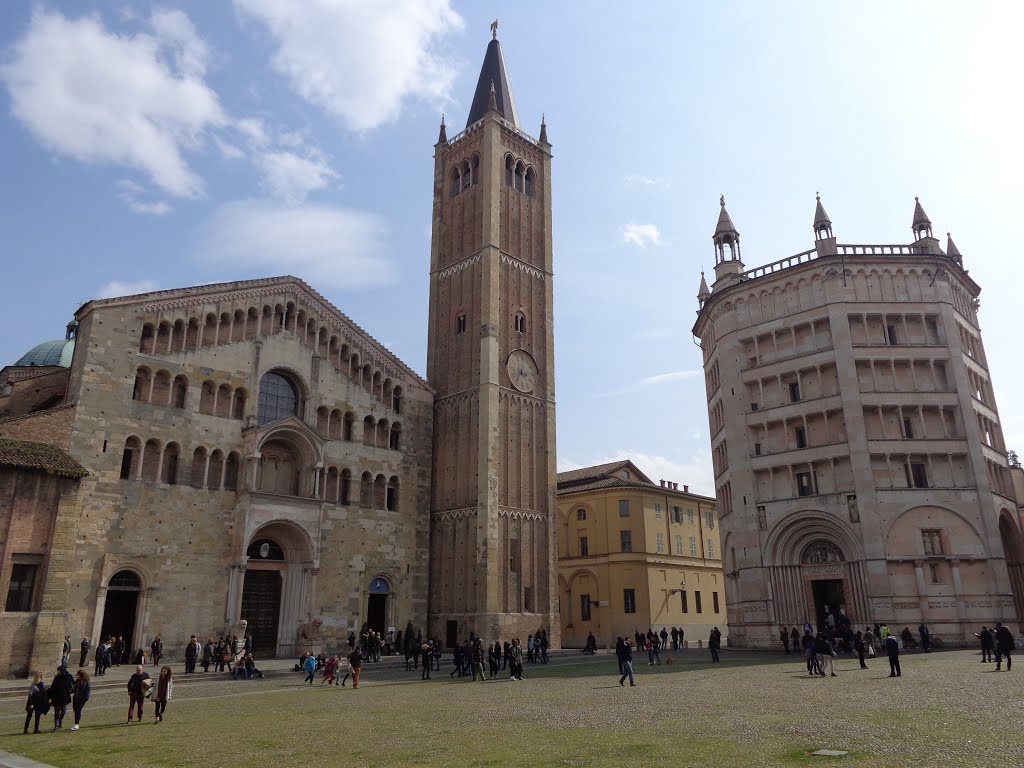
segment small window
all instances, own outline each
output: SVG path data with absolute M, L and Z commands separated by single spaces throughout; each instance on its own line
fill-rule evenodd
M 675 554 L 680 556 L 683 552 L 682 538 L 681 534 L 676 534 L 675 539 Z
M 687 509 L 687 516 L 689 525 L 694 525 L 694 513 L 693 509 Z
M 673 523 L 682 524 L 682 509 L 678 506 L 672 506 L 671 514 Z
M 801 427 L 796 427 L 795 431 L 796 446 L 798 449 L 807 448 L 806 432 L 805 428 Z
M 516 313 L 514 320 L 514 328 L 516 333 L 521 334 L 525 334 L 526 331 L 525 324 L 526 326 L 525 315 L 522 312 Z
M 580 556 L 584 557 L 589 555 L 588 538 L 587 536 L 579 536 L 579 542 Z
M 38 568 L 37 564 L 15 563 L 12 566 L 10 582 L 5 607 L 6 612 L 27 612 L 32 610 L 34 589 Z
M 583 521 L 587 520 L 587 511 L 583 508 L 577 509 L 576 518 L 579 521 Z
M 636 613 L 635 589 L 623 589 L 624 605 L 624 613 L 631 614 Z
M 656 519 L 661 519 L 662 516 L 661 511 L 661 506 L 659 502 L 654 505 L 654 514 Z
M 904 465 L 908 487 L 921 488 L 929 488 L 925 463 L 912 463 Z
M 903 423 L 904 439 L 913 439 L 914 437 L 913 425 L 911 419 L 907 418 L 903 418 Z
M 588 622 L 591 620 L 591 603 L 589 594 L 584 594 L 580 596 L 581 612 L 580 610 L 581 621 Z
M 680 591 L 681 606 L 681 610 L 684 614 L 688 613 L 688 598 L 687 593 L 685 589 Z
M 898 340 L 896 332 L 896 326 L 889 323 L 886 327 L 886 341 L 888 345 L 898 345 Z
M 696 613 L 702 613 L 702 602 L 701 593 L 698 589 L 695 592 L 695 609 Z
M 512 573 L 518 573 L 520 569 L 520 556 L 519 539 L 509 539 L 509 571 Z
M 754 444 L 754 446 L 755 456 L 759 456 L 762 455 L 762 447 L 760 442 Z
M 720 613 L 719 594 L 716 590 L 713 594 L 713 610 L 715 614 Z
M 799 496 L 807 496 L 814 495 L 813 480 L 810 472 L 802 472 L 796 474 L 797 492 Z
M 715 526 L 715 515 L 713 511 L 707 511 L 705 514 L 705 519 L 706 525 L 709 529 L 713 530 Z
M 939 584 L 943 583 L 942 581 L 940 567 L 938 563 L 930 563 L 929 566 L 930 582 L 933 584 Z
M 523 589 L 523 608 L 524 612 L 531 613 L 533 612 L 533 588 L 528 586 Z
M 625 530 L 627 531 L 620 531 L 620 551 L 624 553 L 632 553 L 632 536 L 631 531 Z
M 665 554 L 664 537 L 662 532 L 657 532 L 656 537 L 656 550 L 657 554 Z
M 714 558 L 714 547 L 713 540 L 709 538 L 707 541 L 706 558 Z
M 456 318 L 456 334 L 465 334 L 467 325 L 466 313 L 459 313 Z
M 791 402 L 797 402 L 801 400 L 799 382 L 789 382 L 789 390 L 790 398 Z
M 619 514 L 620 518 L 630 517 L 630 505 L 628 499 L 623 499 L 618 501 Z
M 750 403 L 750 408 L 752 412 L 755 412 L 759 410 L 759 404 L 755 402 Z
M 697 557 L 697 551 L 696 538 L 691 536 L 689 539 L 689 548 L 691 557 Z

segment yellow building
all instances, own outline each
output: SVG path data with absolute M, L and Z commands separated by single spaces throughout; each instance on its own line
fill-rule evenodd
M 629 460 L 558 473 L 557 499 L 558 519 L 558 559 L 562 647 L 583 647 L 591 631 L 602 648 L 614 642 L 617 635 L 632 635 L 637 631 L 681 628 L 691 649 L 700 640 L 705 647 L 710 630 L 716 626 L 727 636 L 720 539 L 715 500 L 668 481 L 654 483 Z

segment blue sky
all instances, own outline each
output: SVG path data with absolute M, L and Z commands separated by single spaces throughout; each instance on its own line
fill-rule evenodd
M 1024 419 L 1012 394 L 1021 375 L 1016 310 L 1022 175 L 1020 84 L 1024 54 L 1017 38 L 1024 12 L 1018 4 L 931 2 L 832 4 L 805 2 L 640 3 L 460 2 L 456 0 L 160 2 L 9 2 L 0 8 L 0 303 L 0 363 L 12 362 L 36 342 L 59 337 L 76 307 L 91 297 L 287 273 L 303 277 L 421 373 L 425 362 L 433 145 L 442 111 L 453 133 L 463 127 L 495 14 L 524 130 L 535 135 L 544 112 L 555 154 L 553 173 L 559 467 L 563 469 L 630 456 L 648 473 L 713 493 L 701 359 L 690 335 L 700 270 L 713 267 L 711 240 L 722 192 L 739 231 L 748 268 L 811 248 L 814 193 L 820 190 L 840 243 L 908 243 L 914 195 L 919 195 L 939 235 L 951 230 L 973 278 L 983 286 L 981 321 L 1008 444 L 1024 451 Z

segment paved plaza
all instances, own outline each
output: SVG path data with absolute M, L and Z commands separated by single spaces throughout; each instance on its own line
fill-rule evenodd
M 546 667 L 528 665 L 524 682 L 501 679 L 479 683 L 449 678 L 450 663 L 428 683 L 396 664 L 368 665 L 359 690 L 302 686 L 300 674 L 275 673 L 264 680 L 235 682 L 217 677 L 178 678 L 164 724 L 154 725 L 149 702 L 144 723 L 125 726 L 127 699 L 120 691 L 99 690 L 86 708 L 81 731 L 22 736 L 23 700 L 0 699 L 0 749 L 55 766 L 329 766 L 597 766 L 648 765 L 744 767 L 862 762 L 875 765 L 950 766 L 1020 765 L 1024 759 L 1023 711 L 1020 678 L 1024 668 L 998 674 L 973 651 L 903 655 L 903 677 L 890 680 L 885 660 L 869 660 L 869 670 L 858 670 L 856 659 L 839 659 L 837 678 L 811 678 L 797 656 L 724 650 L 722 665 L 711 665 L 704 651 L 690 651 L 655 669 L 637 658 L 637 688 L 619 687 L 614 657 L 563 655 Z M 848 751 L 844 758 L 807 757 L 818 748 Z

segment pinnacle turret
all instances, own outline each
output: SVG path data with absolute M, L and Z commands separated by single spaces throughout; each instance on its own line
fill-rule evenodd
M 711 294 L 705 278 L 703 269 L 701 272 L 701 277 L 699 289 L 697 296 L 700 306 L 702 307 Z
M 915 197 L 915 206 L 912 224 L 912 230 L 917 241 L 925 237 L 932 238 L 932 233 L 931 222 L 924 210 L 920 202 L 918 197 Z
M 519 120 L 500 44 L 496 37 L 496 28 L 492 26 L 493 36 L 487 47 L 467 122 L 467 127 L 482 119 L 490 108 L 494 108 L 502 118 L 520 128 Z
M 441 119 L 440 127 L 439 131 L 438 144 L 443 144 L 447 142 L 446 129 L 444 114 L 442 114 Z
M 950 258 L 954 259 L 957 263 L 962 265 L 962 255 L 952 239 L 951 234 L 947 231 L 947 236 L 946 255 Z
M 834 237 L 832 230 L 832 223 L 825 210 L 821 202 L 820 194 L 816 194 L 816 206 L 813 224 L 813 229 L 817 240 Z
M 739 241 L 740 236 L 725 206 L 724 194 L 720 198 L 720 211 L 713 239 L 716 259 L 715 271 L 716 275 L 716 282 L 727 274 L 740 274 L 743 270 Z

